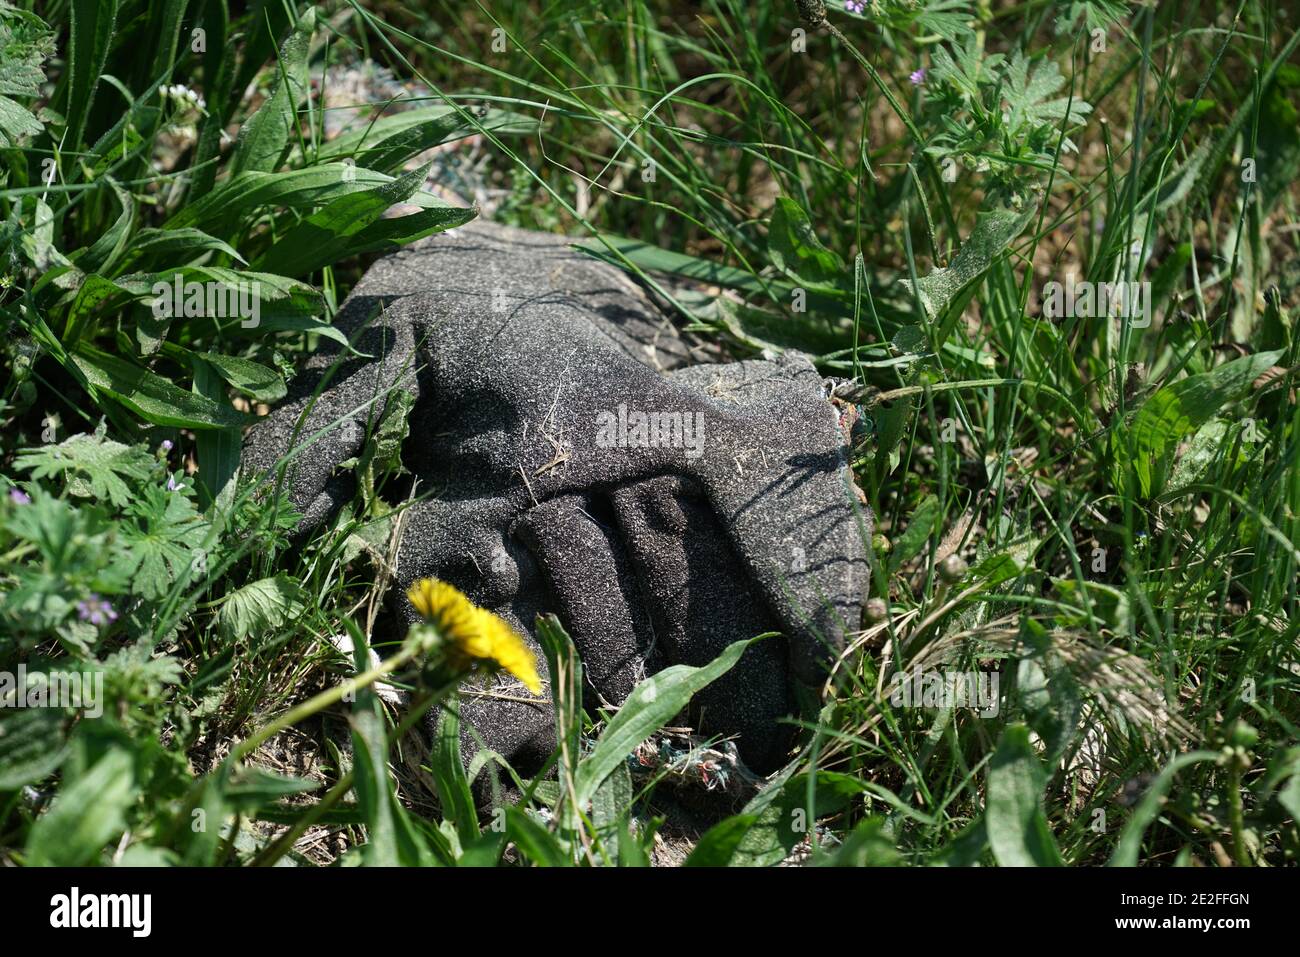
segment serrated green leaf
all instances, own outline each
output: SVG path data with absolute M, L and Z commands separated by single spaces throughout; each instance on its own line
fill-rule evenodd
M 44 127 L 30 111 L 10 97 L 15 96 L 38 98 L 44 78 L 43 62 L 54 53 L 54 36 L 42 20 L 34 14 L 6 4 L 0 7 L 0 148 L 16 147 L 22 137 L 39 135 Z
M 133 496 L 126 480 L 137 482 L 148 478 L 154 460 L 143 450 L 118 443 L 97 434 L 78 433 L 55 445 L 29 449 L 19 453 L 14 462 L 15 468 L 31 472 L 36 479 L 57 477 L 66 482 L 69 493 L 82 498 L 106 499 L 118 506 L 126 506 Z
M 1049 98 L 1065 84 L 1065 79 L 1054 60 L 1045 58 L 1032 63 L 1018 50 L 1007 65 L 1006 80 L 1002 93 L 1006 106 L 1006 125 L 1013 136 L 1025 130 L 1047 125 L 1056 128 L 1078 124 L 1091 112 L 1091 105 L 1076 97 L 1072 101 L 1069 97 Z
M 64 714 L 58 708 L 18 708 L 6 703 L 0 710 L 0 792 L 16 790 L 25 785 L 42 780 L 58 769 L 67 753 L 67 739 Z M 5 697 L 4 683 L 0 681 L 0 701 Z M 15 689 L 15 693 L 22 694 L 21 689 Z
M 976 226 L 947 267 L 938 268 L 917 280 L 920 299 L 928 317 L 933 320 L 940 318 L 967 288 L 982 278 L 992 265 L 1007 254 L 1011 243 L 1037 215 L 1037 208 L 1028 204 L 1024 210 L 1000 209 L 982 212 L 978 215 Z M 910 280 L 900 280 L 906 289 L 912 289 Z
M 217 624 L 222 637 L 229 642 L 243 638 L 258 639 L 296 617 L 305 606 L 306 595 L 301 586 L 283 573 L 251 583 L 229 594 L 218 611 Z
M 40 134 L 43 128 L 30 112 L 8 97 L 0 96 L 0 147 L 9 148 L 17 146 L 21 138 Z
M 208 531 L 208 524 L 199 515 L 191 499 L 179 491 L 157 484 L 139 489 L 127 509 L 131 520 L 121 523 L 119 535 L 121 550 L 118 563 L 123 573 L 131 577 L 133 591 L 147 598 L 161 598 L 173 583 L 184 576 L 194 560 L 195 550 L 201 547 Z

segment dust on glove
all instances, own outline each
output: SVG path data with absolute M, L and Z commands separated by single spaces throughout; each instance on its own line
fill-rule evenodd
M 762 774 L 781 766 L 788 753 L 797 687 L 817 688 L 858 620 L 867 582 L 864 537 L 871 533 L 871 515 L 856 498 L 843 434 L 816 369 L 803 355 L 788 353 L 774 360 L 692 364 L 692 349 L 650 297 L 623 272 L 570 248 L 565 238 L 477 223 L 423 241 L 374 263 L 335 320 L 360 356 L 327 342 L 295 380 L 288 399 L 251 432 L 245 444 L 245 469 L 270 470 L 293 449 L 285 484 L 306 529 L 323 522 L 355 493 L 354 477 L 339 466 L 362 450 L 369 425 L 403 392 L 413 401 L 403 460 L 425 494 L 411 508 L 397 558 L 396 612 L 407 627 L 417 615 L 401 597 L 411 582 L 429 576 L 449 581 L 531 638 L 536 614 L 555 612 L 575 641 L 594 699 L 618 706 L 638 680 L 670 664 L 706 665 L 731 642 L 773 630 L 782 634 L 753 644 L 732 670 L 698 695 L 688 715 L 698 735 L 734 736 L 743 762 Z M 506 676 L 485 690 L 466 689 L 460 705 L 467 755 L 483 744 L 505 757 L 522 776 L 537 770 L 555 748 L 552 707 Z

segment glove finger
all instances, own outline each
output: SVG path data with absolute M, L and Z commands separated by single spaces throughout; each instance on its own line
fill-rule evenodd
M 511 512 L 491 497 L 458 501 L 431 499 L 411 507 L 398 557 L 397 612 L 404 631 L 419 619 L 404 594 L 416 578 L 436 577 L 455 585 L 477 604 L 496 613 L 522 636 L 537 657 L 543 681 L 548 678 L 539 647 L 532 633 L 537 614 L 548 610 L 541 574 L 527 550 L 507 537 L 503 529 Z M 557 745 L 549 687 L 535 697 L 513 677 L 502 674 L 482 682 L 466 682 L 461 689 L 461 755 L 467 770 L 484 749 L 500 755 L 523 779 L 538 773 Z M 515 793 L 508 777 L 490 761 L 471 784 L 480 807 L 491 803 L 496 789 L 508 795 Z M 441 712 L 431 712 L 429 722 L 435 730 Z
M 663 641 L 668 659 L 695 667 L 709 664 L 730 642 L 781 629 L 761 596 L 751 585 L 710 505 L 695 482 L 677 477 L 661 477 L 621 487 L 613 493 L 615 512 L 623 529 L 641 587 L 649 598 L 657 636 Z M 733 668 L 699 693 L 690 707 L 696 732 L 701 734 L 736 733 L 740 757 L 753 769 L 765 774 L 781 765 L 791 740 L 790 728 L 776 723 L 792 710 L 788 691 L 785 639 L 769 638 L 749 647 Z
M 597 504 L 587 497 L 566 494 L 543 502 L 525 513 L 515 530 L 537 559 L 558 612 L 574 642 L 588 680 L 601 697 L 615 705 L 621 704 L 647 670 L 657 670 L 654 664 L 645 661 L 653 642 L 652 627 L 625 551 L 615 534 L 612 514 L 606 524 L 596 520 Z
M 868 582 L 865 541 L 871 535 L 871 514 L 856 498 L 845 443 L 834 408 L 824 397 L 821 378 L 805 356 L 785 355 L 777 361 L 750 361 L 677 370 L 668 377 L 675 385 L 707 393 L 718 409 L 705 418 L 708 425 L 725 416 L 708 434 L 707 452 L 688 464 L 704 487 L 745 568 L 781 620 L 790 641 L 790 663 L 794 674 L 805 686 L 816 687 L 824 681 L 828 665 L 843 648 L 845 632 L 857 629 Z

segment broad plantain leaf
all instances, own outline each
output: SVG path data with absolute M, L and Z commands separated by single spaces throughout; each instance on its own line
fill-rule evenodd
M 985 822 L 989 843 L 999 864 L 1003 866 L 1061 866 L 1062 860 L 1044 813 L 1042 799 L 1046 778 L 1044 766 L 1030 743 L 1028 728 L 1020 723 L 1005 727 L 988 769 Z
M 1132 418 L 1126 430 L 1128 449 L 1142 496 L 1148 496 L 1159 491 L 1174 452 L 1185 438 L 1208 421 L 1224 406 L 1245 396 L 1255 380 L 1279 361 L 1282 352 L 1271 351 L 1235 359 L 1208 372 L 1192 375 L 1163 386 L 1148 397 Z
M 115 747 L 108 751 L 82 775 L 64 784 L 49 810 L 37 819 L 31 830 L 27 845 L 27 863 L 37 866 L 83 866 L 94 862 L 106 844 L 116 838 L 126 826 L 126 811 L 134 802 L 137 791 L 132 754 Z
M 634 688 L 616 714 L 609 722 L 589 756 L 582 761 L 576 775 L 574 799 L 578 807 L 585 807 L 607 775 L 626 759 L 636 746 L 661 728 L 686 706 L 695 694 L 731 668 L 755 639 L 733 642 L 710 664 L 700 667 L 677 665 L 665 669 L 642 681 Z
M 203 396 L 184 391 L 167 380 L 145 369 L 89 347 L 83 347 L 82 352 L 71 357 L 72 362 L 93 386 L 116 399 L 125 406 L 151 423 L 182 428 L 201 429 L 229 428 L 252 424 L 254 418 Z
M 315 9 L 309 7 L 298 20 L 293 32 L 282 46 L 276 68 L 276 78 L 271 93 L 261 106 L 241 127 L 230 165 L 231 174 L 253 171 L 270 172 L 278 167 L 291 148 L 291 137 L 298 124 L 297 107 L 307 92 L 308 72 L 308 54 L 315 25 Z

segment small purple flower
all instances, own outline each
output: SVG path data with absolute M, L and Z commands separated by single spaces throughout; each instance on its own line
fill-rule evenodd
M 175 492 L 183 490 L 186 486 L 182 483 L 177 482 L 174 476 L 169 476 L 166 486 L 168 491 Z
M 31 500 L 30 496 L 16 487 L 9 489 L 9 497 L 16 505 L 25 505 L 30 504 Z
M 109 624 L 117 619 L 118 615 L 110 603 L 94 592 L 88 598 L 77 602 L 78 619 L 99 627 Z
M 845 11 L 851 13 L 861 15 L 864 11 L 866 4 L 866 0 L 845 0 Z
M 161 442 L 160 448 L 162 452 L 167 453 L 171 451 L 173 447 L 172 440 L 166 439 Z
M 922 67 L 910 74 L 909 79 L 914 86 L 919 86 L 923 85 L 927 73 L 926 68 Z

